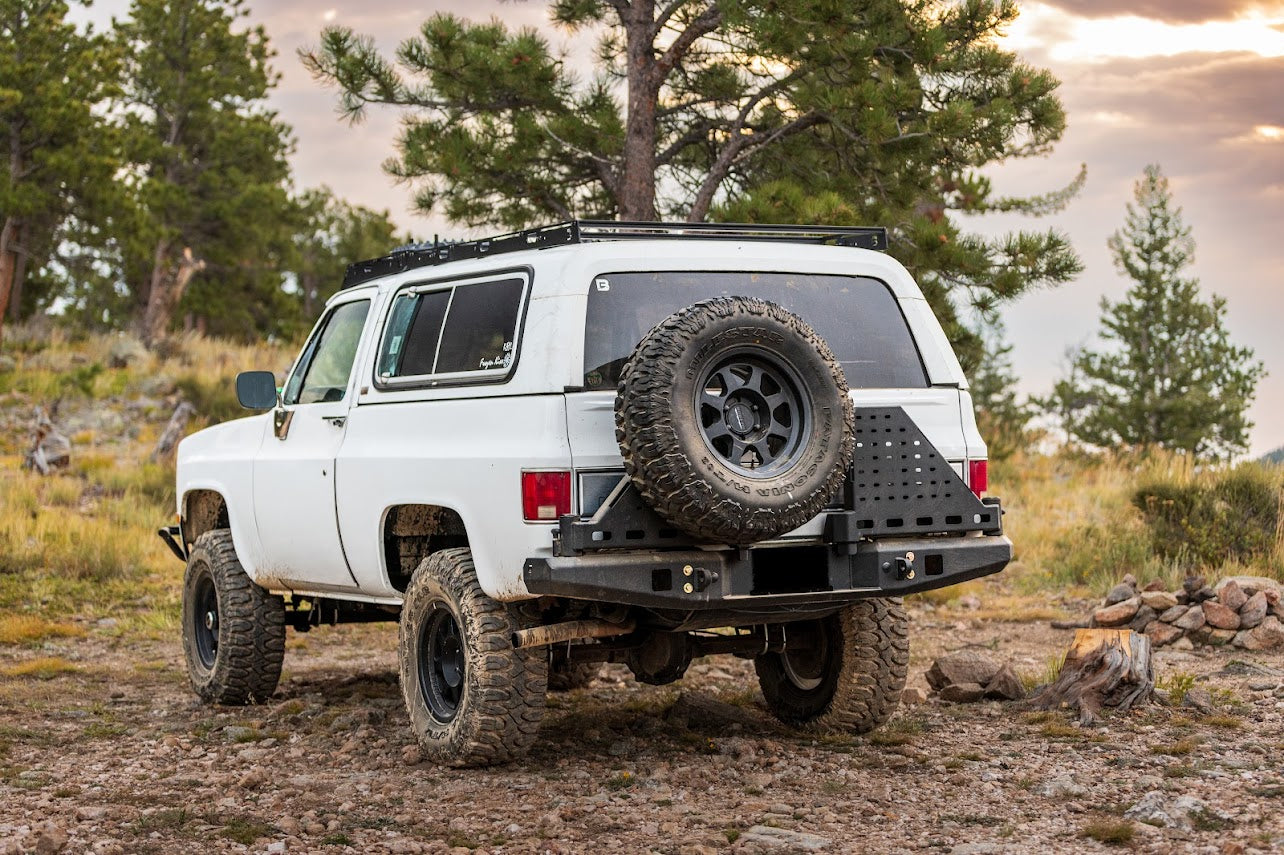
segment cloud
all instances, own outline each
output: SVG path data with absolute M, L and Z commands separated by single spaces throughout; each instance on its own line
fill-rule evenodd
M 1278 10 L 1278 3 L 1261 2 L 1261 0 L 1042 0 L 1048 5 L 1075 16 L 1093 18 L 1107 18 L 1131 15 L 1173 23 L 1200 23 L 1209 21 L 1230 20 L 1247 13 L 1274 8 Z

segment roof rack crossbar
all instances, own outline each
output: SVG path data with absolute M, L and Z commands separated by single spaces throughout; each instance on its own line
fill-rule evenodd
M 469 241 L 411 244 L 397 249 L 385 256 L 348 265 L 342 288 L 347 288 L 388 275 L 414 269 L 523 250 L 601 241 L 650 239 L 687 240 L 783 241 L 885 250 L 887 246 L 887 229 L 880 227 L 852 227 L 770 224 L 638 222 L 597 220 L 576 220 Z

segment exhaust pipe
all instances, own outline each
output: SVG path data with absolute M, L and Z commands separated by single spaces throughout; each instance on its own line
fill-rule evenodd
M 512 644 L 515 649 L 545 646 L 581 639 L 615 637 L 633 632 L 637 623 L 631 619 L 618 623 L 597 619 L 559 623 L 519 630 L 513 633 Z

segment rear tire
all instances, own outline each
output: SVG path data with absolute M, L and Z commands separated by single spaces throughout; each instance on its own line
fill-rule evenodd
M 908 620 L 901 598 L 859 600 L 827 618 L 786 624 L 786 652 L 762 654 L 754 662 L 763 694 L 771 713 L 787 724 L 814 730 L 866 733 L 887 722 L 898 705 L 906 680 L 909 659 Z M 811 643 L 789 654 L 789 638 Z
M 182 629 L 183 647 L 191 685 L 198 696 L 207 703 L 233 705 L 263 702 L 272 696 L 280 679 L 285 647 L 284 605 L 281 598 L 270 594 L 249 579 L 238 560 L 229 529 L 215 529 L 199 535 L 192 547 L 185 572 L 182 608 Z
M 401 687 L 413 730 L 426 759 L 452 767 L 500 764 L 525 754 L 536 740 L 546 704 L 548 652 L 513 649 L 511 636 L 519 626 L 507 607 L 486 595 L 479 586 L 469 549 L 457 548 L 436 551 L 418 566 L 405 593 L 399 637 Z

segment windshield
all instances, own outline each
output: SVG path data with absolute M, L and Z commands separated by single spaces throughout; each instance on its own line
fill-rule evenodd
M 616 388 L 622 366 L 644 335 L 671 314 L 696 302 L 719 296 L 746 296 L 763 298 L 778 304 L 806 320 L 827 343 L 842 366 L 850 388 L 921 388 L 929 385 L 918 352 L 895 297 L 882 282 L 866 277 L 789 273 L 733 272 L 631 272 L 599 275 L 590 283 L 585 338 L 585 389 Z

